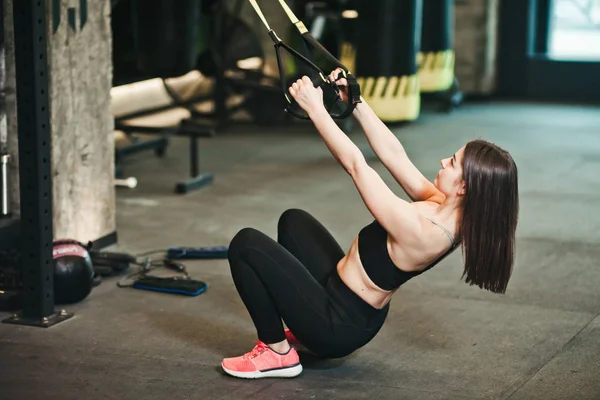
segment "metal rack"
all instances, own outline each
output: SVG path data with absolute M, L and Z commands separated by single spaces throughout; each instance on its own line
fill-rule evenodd
M 52 247 L 53 240 L 51 150 L 51 139 L 49 89 L 49 71 L 47 53 L 47 41 L 46 0 L 20 0 L 13 3 L 16 79 L 17 92 L 20 193 L 21 204 L 20 227 L 20 243 L 22 255 L 23 310 L 2 322 L 7 323 L 43 327 L 50 327 L 73 316 L 64 311 L 54 312 L 54 293 Z

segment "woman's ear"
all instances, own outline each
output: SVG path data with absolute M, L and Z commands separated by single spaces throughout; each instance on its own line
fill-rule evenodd
M 465 180 L 461 180 L 460 184 L 459 182 L 458 195 L 463 196 L 466 194 L 466 184 Z

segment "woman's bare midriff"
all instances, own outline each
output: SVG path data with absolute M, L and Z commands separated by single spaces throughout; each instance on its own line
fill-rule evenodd
M 375 308 L 380 309 L 384 307 L 390 300 L 394 292 L 381 289 L 373 283 L 366 273 L 362 265 L 358 251 L 358 238 L 355 238 L 347 255 L 338 262 L 337 269 L 339 275 L 341 279 L 349 288 L 366 302 Z
M 397 289 L 392 291 L 380 289 L 368 276 L 362 264 L 358 249 L 358 237 L 356 237 L 352 243 L 350 248 L 345 257 L 340 260 L 337 265 L 337 271 L 342 281 L 355 293 L 369 304 L 375 308 L 380 309 L 386 306 Z M 420 260 L 413 259 L 416 257 L 404 256 L 399 255 L 408 253 L 398 247 L 395 252 L 388 241 L 388 251 L 391 257 L 395 260 L 395 264 L 410 268 L 411 266 L 417 269 L 424 268 L 428 264 L 427 258 L 430 262 L 448 249 L 444 249 L 447 239 L 442 236 L 438 243 L 430 242 L 431 247 L 415 258 L 425 258 Z M 427 202 L 421 202 L 419 203 L 412 203 L 419 211 L 422 216 L 428 216 L 435 205 Z M 435 246 L 440 248 L 433 254 L 423 254 L 427 252 L 434 251 Z M 433 232 L 437 229 L 430 225 L 428 230 Z M 421 264 L 418 268 L 415 264 Z

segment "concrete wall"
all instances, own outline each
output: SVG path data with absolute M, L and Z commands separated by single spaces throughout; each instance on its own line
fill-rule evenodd
M 61 24 L 55 33 L 52 26 L 52 2 L 47 2 L 48 57 L 50 64 L 50 91 L 52 142 L 52 160 L 54 236 L 73 238 L 82 241 L 95 240 L 116 231 L 114 175 L 114 151 L 113 120 L 110 109 L 110 91 L 112 80 L 112 50 L 110 20 L 110 0 L 89 1 L 87 21 L 84 27 L 80 27 L 78 11 L 75 31 L 67 23 L 67 7 L 78 6 L 79 1 L 61 0 Z M 19 197 L 17 151 L 18 138 L 15 95 L 14 42 L 12 19 L 12 0 L 3 0 L 6 12 L 4 21 L 6 61 L 6 74 L 5 91 L 7 99 L 7 120 L 6 129 L 8 150 L 13 156 L 11 167 L 12 197 L 13 209 L 18 209 Z

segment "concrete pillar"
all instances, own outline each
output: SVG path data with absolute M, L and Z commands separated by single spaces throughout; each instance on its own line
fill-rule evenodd
M 55 28 L 54 24 L 53 1 L 47 0 L 48 59 L 51 78 L 49 92 L 50 98 L 52 141 L 53 215 L 54 238 L 71 238 L 85 242 L 105 237 L 116 232 L 114 173 L 114 150 L 113 119 L 110 107 L 110 91 L 112 84 L 112 50 L 110 16 L 110 0 L 87 1 L 87 13 L 81 13 L 81 2 L 77 0 L 60 0 L 60 24 Z M 9 151 L 14 157 L 11 165 L 12 199 L 13 208 L 18 209 L 19 194 L 18 185 L 16 107 L 14 92 L 15 79 L 14 70 L 14 41 L 12 25 L 12 0 L 3 0 L 6 11 L 4 21 L 6 51 L 7 143 Z M 75 24 L 69 22 L 69 13 L 75 17 Z
M 487 95 L 492 93 L 496 87 L 497 66 L 496 68 L 499 7 L 499 0 L 460 0 L 455 3 L 455 40 L 454 45 L 456 57 L 455 62 L 455 75 L 459 82 L 461 89 L 467 94 Z
M 5 113 L 0 129 L 0 141 L 0 146 L 5 148 L 11 157 L 9 166 L 10 202 L 13 214 L 18 218 L 20 201 L 19 192 L 19 177 L 17 125 L 16 104 L 15 72 L 14 55 L 14 39 L 13 37 L 14 27 L 12 15 L 13 13 L 13 0 L 3 0 L 4 13 L 3 16 L 3 25 L 4 43 L 2 51 L 3 53 L 3 59 L 0 63 L 0 67 L 3 71 L 2 75 L 1 90 L 3 94 L 5 105 Z
M 49 54 L 51 74 L 50 96 L 52 112 L 51 117 L 53 146 L 52 151 L 55 237 L 71 237 L 81 241 L 95 240 L 116 231 L 114 173 L 114 141 L 113 130 L 114 124 L 110 106 L 110 91 L 112 84 L 112 39 L 110 19 L 110 0 L 87 1 L 87 20 L 84 25 L 79 10 L 79 1 L 61 0 L 61 23 L 54 33 L 52 23 L 52 9 L 49 4 L 48 14 Z M 77 7 L 75 30 L 68 23 L 68 7 Z

